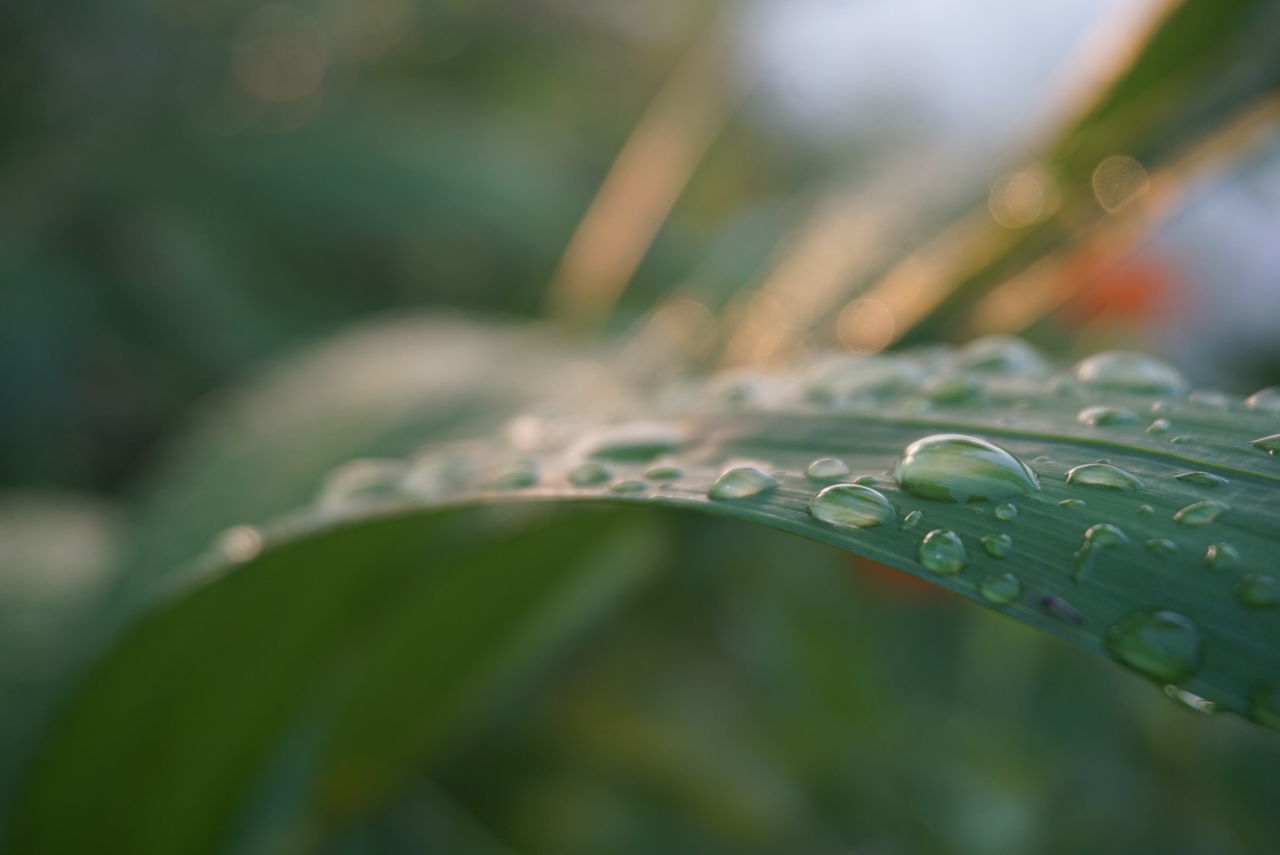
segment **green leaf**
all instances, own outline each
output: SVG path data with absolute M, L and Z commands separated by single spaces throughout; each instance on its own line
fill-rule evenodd
M 530 642 L 564 634 L 545 631 L 545 615 L 594 613 L 611 598 L 580 593 L 601 584 L 613 594 L 620 563 L 647 563 L 643 536 L 620 545 L 611 538 L 630 517 L 593 516 L 585 505 L 627 505 L 699 511 L 798 534 L 899 568 L 1089 649 L 1110 655 L 1200 708 L 1231 710 L 1274 727 L 1280 660 L 1280 602 L 1274 577 L 1280 460 L 1252 441 L 1280 432 L 1280 418 L 1263 395 L 1251 404 L 1212 391 L 1192 393 L 1175 370 L 1137 354 L 1102 354 L 1059 374 L 1020 341 L 988 338 L 953 354 L 932 350 L 891 358 L 832 357 L 795 372 L 738 381 L 726 401 L 723 382 L 672 391 L 639 422 L 531 421 L 515 448 L 506 441 L 447 447 L 419 456 L 405 472 L 388 467 L 385 482 L 355 481 L 347 493 L 330 489 L 316 509 L 270 533 L 261 554 L 161 608 L 131 632 L 91 671 L 52 732 L 16 820 L 17 851 L 73 852 L 106 840 L 133 852 L 195 851 L 221 837 L 276 735 L 322 685 L 336 721 L 327 731 L 313 799 L 320 817 L 343 816 L 378 796 L 479 708 L 475 702 Z M 451 509 L 479 504 L 510 506 L 514 531 Z M 550 504 L 575 510 L 559 523 L 518 524 L 530 507 Z M 917 444 L 940 434 L 969 438 Z M 142 815 L 166 819 L 140 826 Z

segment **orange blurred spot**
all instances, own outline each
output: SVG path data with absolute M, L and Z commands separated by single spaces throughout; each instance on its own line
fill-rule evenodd
M 1063 310 L 1064 319 L 1069 323 L 1081 325 L 1109 322 L 1135 326 L 1157 326 L 1171 321 L 1178 309 L 1179 279 L 1171 266 L 1157 256 L 1150 254 L 1133 255 L 1119 262 L 1105 263 L 1095 254 L 1079 254 L 1068 262 L 1066 276 L 1075 295 Z
M 877 592 L 889 597 L 920 602 L 950 599 L 955 596 L 951 591 L 895 568 L 853 554 L 850 558 L 850 563 L 867 585 Z

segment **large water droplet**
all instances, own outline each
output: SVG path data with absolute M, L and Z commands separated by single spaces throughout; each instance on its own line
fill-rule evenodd
M 1132 424 L 1138 421 L 1138 415 L 1131 410 L 1105 405 L 1094 405 L 1082 409 L 1077 413 L 1076 418 L 1079 423 L 1091 426 L 1111 426 Z
M 1142 488 L 1144 484 L 1135 476 L 1121 468 L 1103 463 L 1092 463 L 1076 466 L 1066 472 L 1065 480 L 1069 483 L 1105 487 L 1118 490 L 1131 491 Z
M 1280 581 L 1268 574 L 1254 573 L 1242 577 L 1236 585 L 1234 589 L 1237 600 L 1244 605 L 1251 608 L 1272 608 L 1280 606 Z
M 1245 402 L 1246 407 L 1260 411 L 1280 414 L 1280 386 L 1272 386 L 1260 390 L 1248 397 Z
M 813 460 L 806 469 L 805 474 L 808 478 L 818 481 L 836 481 L 848 475 L 850 471 L 846 463 L 836 458 L 826 457 Z
M 957 434 L 943 434 L 923 438 L 907 446 L 897 463 L 894 473 L 903 490 L 918 497 L 948 502 L 960 502 L 1006 498 L 1039 489 L 1039 482 L 1034 472 L 1018 458 L 1004 449 L 980 438 Z
M 648 461 L 662 454 L 670 452 L 682 444 L 684 438 L 679 429 L 669 423 L 659 422 L 634 422 L 600 429 L 588 435 L 575 445 L 573 452 L 582 457 L 591 457 L 617 461 Z
M 1018 515 L 1018 511 L 1017 507 L 1010 503 L 999 504 L 994 510 L 993 513 L 996 518 L 1005 521 L 1011 521 L 1016 519 Z
M 1190 483 L 1208 487 L 1220 487 L 1229 484 L 1228 479 L 1214 474 L 1202 471 L 1189 471 L 1176 474 L 1173 477 L 1177 480 L 1186 483 Z
M 1145 354 L 1122 351 L 1108 351 L 1091 356 L 1078 363 L 1075 370 L 1076 378 L 1082 383 L 1095 387 L 1140 394 L 1175 394 L 1185 390 L 1186 384 L 1181 374 L 1170 365 Z
M 1187 506 L 1178 511 L 1173 515 L 1173 519 L 1180 524 L 1190 526 L 1199 526 L 1213 523 L 1227 510 L 1226 506 L 1214 501 L 1204 500 Z
M 923 538 L 918 551 L 918 560 L 928 570 L 936 574 L 949 576 L 957 574 L 967 565 L 967 553 L 960 538 L 953 530 L 937 529 L 930 532 Z
M 713 499 L 741 499 L 756 496 L 776 488 L 779 484 L 774 478 L 754 466 L 739 466 L 727 470 L 720 475 L 708 491 L 708 496 Z
M 1280 434 L 1265 436 L 1251 441 L 1250 444 L 1272 455 L 1280 455 Z
M 1280 730 L 1280 684 L 1268 682 L 1258 685 L 1252 695 L 1251 701 L 1250 714 L 1254 721 L 1263 726 L 1276 730 Z
M 893 506 L 883 494 L 871 487 L 848 484 L 837 484 L 820 490 L 808 503 L 808 512 L 817 520 L 837 526 L 859 528 L 867 528 L 890 523 L 896 519 L 896 512 Z
M 568 474 L 569 482 L 576 486 L 588 486 L 600 484 L 612 478 L 612 469 L 600 461 L 589 460 L 576 465 Z
M 1201 633 L 1197 625 L 1184 615 L 1168 610 L 1139 611 L 1121 620 L 1109 628 L 1104 639 L 1108 651 L 1120 662 L 1163 683 L 1177 683 L 1194 674 L 1199 666 L 1202 647 Z
M 989 534 L 982 537 L 980 542 L 985 552 L 993 558 L 1004 559 L 1012 548 L 1013 542 L 1012 538 L 1007 534 L 999 533 L 1001 534 Z
M 989 335 L 975 340 L 960 349 L 956 355 L 957 363 L 970 370 L 1017 375 L 1028 374 L 1043 369 L 1046 364 L 1037 350 L 1020 338 L 1002 335 Z
M 1021 593 L 1022 587 L 1021 583 L 1017 577 L 1010 573 L 1000 573 L 991 575 L 983 579 L 979 586 L 979 594 L 989 602 L 1000 605 L 1006 605 L 1016 600 Z
M 1232 545 L 1225 543 L 1212 543 L 1206 548 L 1205 557 L 1205 563 L 1208 568 L 1215 571 L 1229 570 L 1239 566 L 1241 562 L 1240 554 Z

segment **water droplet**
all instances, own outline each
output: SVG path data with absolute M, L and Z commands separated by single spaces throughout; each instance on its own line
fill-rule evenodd
M 649 484 L 643 480 L 633 479 L 626 479 L 613 484 L 610 488 L 610 492 L 620 494 L 634 493 L 644 491 L 649 488 Z
M 1041 598 L 1040 603 L 1047 613 L 1064 622 L 1079 625 L 1086 624 L 1085 615 L 1063 598 L 1055 595 L 1048 595 Z
M 829 457 L 814 459 L 806 469 L 805 474 L 808 478 L 819 481 L 836 481 L 848 475 L 850 471 L 848 466 L 840 459 Z
M 1011 521 L 1016 519 L 1018 515 L 1018 508 L 1010 503 L 1004 503 L 996 507 L 993 512 L 995 517 L 1003 521 Z
M 508 469 L 491 480 L 487 485 L 493 489 L 518 489 L 537 485 L 539 478 L 537 464 L 531 460 L 523 460 L 514 464 Z
M 1263 726 L 1276 730 L 1280 730 L 1280 684 L 1267 682 L 1258 685 L 1252 694 L 1250 710 L 1250 714 L 1254 721 Z
M 1149 504 L 1142 504 L 1137 509 L 1137 513 L 1140 515 L 1150 515 L 1154 514 L 1154 507 Z
M 907 447 L 898 461 L 894 473 L 902 488 L 907 492 L 918 497 L 949 502 L 959 502 L 999 499 L 1039 489 L 1039 482 L 1033 471 L 1013 454 L 985 440 L 971 436 L 955 434 L 943 434 L 922 438 Z
M 1129 538 L 1121 529 L 1111 523 L 1099 523 L 1086 530 L 1082 546 L 1073 554 L 1072 578 L 1078 581 L 1092 570 L 1101 551 L 1128 542 Z
M 1073 509 L 1076 508 L 1083 508 L 1087 506 L 1087 502 L 1081 499 L 1075 498 L 1069 498 L 1057 502 L 1060 507 Z
M 1209 487 L 1220 487 L 1229 484 L 1228 479 L 1214 474 L 1202 471 L 1189 471 L 1176 474 L 1172 477 L 1179 481 Z
M 1043 369 L 1046 363 L 1036 349 L 1020 338 L 1002 335 L 989 335 L 975 340 L 960 349 L 956 355 L 957 362 L 968 369 L 977 371 L 1018 375 L 1028 374 Z
M 1188 435 L 1181 435 L 1173 437 L 1170 441 L 1171 443 L 1177 445 L 1188 444 L 1196 441 L 1194 436 Z
M 1169 420 L 1164 418 L 1157 418 L 1150 423 L 1146 428 L 1146 432 L 1154 435 L 1158 435 L 1166 433 L 1171 429 L 1171 424 Z
M 1200 713 L 1211 714 L 1216 710 L 1216 704 L 1200 696 L 1170 684 L 1164 687 L 1164 692 L 1168 697 L 1181 705 Z
M 600 484 L 612 478 L 612 469 L 600 461 L 590 460 L 576 465 L 568 474 L 569 482 L 576 486 L 587 486 Z
M 1159 538 L 1145 541 L 1144 546 L 1147 550 L 1159 555 L 1168 556 L 1175 554 L 1178 550 L 1178 546 L 1176 542 L 1168 539 Z
M 1065 478 L 1066 482 L 1084 485 L 1105 487 L 1118 490 L 1129 491 L 1142 488 L 1143 484 L 1138 478 L 1127 471 L 1105 463 L 1081 464 L 1067 471 Z
M 983 548 L 992 558 L 1004 559 L 1012 547 L 1013 541 L 1011 537 L 1007 534 L 999 533 L 1001 534 L 989 534 L 982 537 L 980 541 Z
M 1251 608 L 1273 608 L 1280 605 L 1280 581 L 1268 574 L 1254 573 L 1242 577 L 1236 585 L 1234 589 L 1237 600 L 1242 604 Z
M 369 458 L 350 461 L 334 468 L 326 476 L 318 498 L 319 509 L 326 514 L 340 514 L 372 504 L 394 499 L 400 496 L 402 482 L 408 470 L 407 462 L 396 459 Z
M 1110 626 L 1105 637 L 1105 646 L 1114 658 L 1131 668 L 1164 683 L 1177 683 L 1194 674 L 1199 667 L 1202 645 L 1201 633 L 1197 625 L 1184 615 L 1169 610 L 1138 611 Z
M 1280 386 L 1272 386 L 1257 391 L 1245 400 L 1245 406 L 1254 410 L 1280 414 Z
M 1145 354 L 1122 351 L 1110 351 L 1093 355 L 1079 362 L 1074 370 L 1078 382 L 1094 387 L 1141 394 L 1176 394 L 1185 390 L 1186 384 L 1181 374 L 1170 365 Z
M 659 464 L 646 470 L 644 474 L 645 478 L 652 481 L 670 481 L 683 477 L 684 473 L 682 468 L 673 464 Z
M 1034 464 L 1042 466 L 1053 462 L 1052 458 L 1046 455 L 1038 455 L 1030 461 Z
M 931 403 L 941 405 L 958 405 L 973 402 L 982 398 L 982 383 L 975 378 L 961 374 L 947 374 L 932 378 L 922 387 L 922 393 Z
M 876 486 L 880 484 L 881 479 L 872 475 L 862 475 L 853 479 L 851 483 L 866 486 Z
M 1016 600 L 1021 593 L 1022 585 L 1018 578 L 1012 574 L 1007 572 L 988 576 L 979 584 L 979 594 L 989 602 L 1000 605 L 1006 605 Z
M 880 492 L 868 486 L 845 484 L 838 484 L 821 489 L 808 503 L 808 512 L 817 520 L 841 527 L 867 528 L 889 523 L 896 519 L 896 512 L 889 500 Z
M 1221 391 L 1210 389 L 1199 389 L 1192 392 L 1188 397 L 1188 402 L 1197 406 L 1215 409 L 1226 409 L 1229 405 L 1229 397 Z
M 708 491 L 708 496 L 713 499 L 739 499 L 753 497 L 776 488 L 779 484 L 774 478 L 754 466 L 738 466 L 727 470 L 720 475 Z
M 684 440 L 682 433 L 672 424 L 661 422 L 634 422 L 600 429 L 589 434 L 576 444 L 572 451 L 578 456 L 617 461 L 644 462 L 680 447 Z
M 263 536 L 259 530 L 249 525 L 237 525 L 226 529 L 217 537 L 216 548 L 230 561 L 236 563 L 245 563 L 256 557 L 261 552 L 263 545 Z
M 918 550 L 918 560 L 928 570 L 936 574 L 948 576 L 958 574 L 967 563 L 967 554 L 960 538 L 953 530 L 936 529 L 925 535 Z
M 1251 441 L 1250 444 L 1271 455 L 1276 455 L 1280 454 L 1280 434 L 1275 434 L 1256 439 Z
M 1095 405 L 1081 409 L 1076 416 L 1077 422 L 1094 427 L 1124 425 L 1135 423 L 1138 419 L 1137 414 L 1132 411 L 1121 408 L 1104 405 Z
M 913 510 L 907 514 L 904 518 L 901 526 L 902 530 L 908 530 L 916 526 L 923 517 L 923 512 L 919 510 Z
M 1226 506 L 1214 501 L 1206 500 L 1188 505 L 1175 513 L 1172 518 L 1180 524 L 1190 526 L 1199 526 L 1213 523 L 1227 510 Z
M 1232 545 L 1224 543 L 1212 543 L 1206 549 L 1204 560 L 1206 565 L 1210 570 L 1219 571 L 1233 569 L 1241 564 L 1240 554 Z

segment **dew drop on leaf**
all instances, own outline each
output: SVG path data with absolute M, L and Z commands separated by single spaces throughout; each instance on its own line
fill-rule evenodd
M 1081 361 L 1076 365 L 1075 374 L 1078 381 L 1091 387 L 1141 394 L 1178 394 L 1186 388 L 1185 380 L 1176 369 L 1164 362 L 1142 353 L 1122 351 L 1110 351 L 1096 354 Z
M 973 340 L 957 352 L 956 361 L 962 366 L 970 370 L 1015 375 L 1025 375 L 1041 370 L 1045 367 L 1045 361 L 1038 351 L 1025 341 L 1017 337 L 1002 335 L 990 335 Z
M 684 441 L 681 432 L 673 425 L 662 422 L 634 422 L 601 429 L 589 434 L 578 443 L 575 450 L 580 456 L 619 461 L 647 461 L 677 448 Z
M 1265 436 L 1251 441 L 1250 444 L 1259 449 L 1271 455 L 1276 455 L 1280 454 L 1280 434 Z
M 922 539 L 918 552 L 918 559 L 925 568 L 935 574 L 949 576 L 958 574 L 967 564 L 967 553 L 960 538 L 953 530 L 937 529 L 930 532 Z
M 1107 630 L 1104 640 L 1105 646 L 1114 658 L 1131 668 L 1163 683 L 1177 683 L 1194 674 L 1199 667 L 1203 643 L 1200 629 L 1190 618 L 1170 610 L 1139 611 L 1117 622 Z
M 1237 600 L 1242 604 L 1250 608 L 1260 609 L 1280 606 L 1280 581 L 1268 574 L 1254 573 L 1242 577 L 1234 588 Z
M 1168 433 L 1171 428 L 1171 424 L 1169 420 L 1164 418 L 1157 418 L 1150 423 L 1146 428 L 1146 432 L 1155 435 Z
M 644 474 L 646 479 L 654 481 L 670 481 L 683 477 L 684 473 L 683 469 L 673 464 L 658 464 L 646 470 Z
M 536 463 L 530 460 L 523 460 L 514 464 L 509 468 L 492 479 L 487 485 L 493 489 L 519 489 L 536 485 L 539 480 L 539 471 Z
M 1251 409 L 1259 411 L 1280 414 L 1280 386 L 1271 386 L 1259 390 L 1248 397 L 1245 401 L 1245 406 Z
M 959 502 L 1000 499 L 1039 490 L 1039 482 L 1034 472 L 1012 453 L 983 439 L 962 434 L 942 434 L 923 438 L 906 447 L 896 465 L 894 475 L 907 493 L 923 498 L 948 502 Z
M 1191 435 L 1180 435 L 1174 437 L 1170 440 L 1171 444 L 1178 445 L 1188 444 L 1196 441 L 1195 437 Z
M 568 479 L 574 486 L 588 486 L 600 484 L 610 479 L 613 473 L 609 466 L 599 461 L 587 460 L 573 467 L 568 474 Z
M 318 505 L 322 513 L 340 513 L 373 503 L 383 502 L 401 496 L 403 480 L 409 468 L 405 461 L 387 458 L 367 458 L 350 461 L 334 468 L 327 473 L 319 494 Z
M 1229 480 L 1221 476 L 1202 471 L 1189 471 L 1176 474 L 1172 477 L 1179 481 L 1209 487 L 1220 487 L 1229 484 Z
M 1154 514 L 1154 507 L 1149 504 L 1142 504 L 1137 509 L 1137 514 L 1146 516 Z
M 1192 392 L 1187 399 L 1189 403 L 1202 407 L 1216 409 L 1225 409 L 1229 407 L 1229 399 L 1226 394 L 1218 390 L 1208 389 L 1200 389 Z
M 989 534 L 982 537 L 980 542 L 985 552 L 992 557 L 1000 559 L 1005 558 L 1012 547 L 1013 541 L 1011 537 L 1007 534 L 999 533 L 1001 534 Z
M 814 459 L 806 469 L 805 474 L 808 478 L 818 481 L 835 481 L 843 478 L 849 474 L 849 467 L 840 459 L 829 457 Z
M 1079 508 L 1087 507 L 1087 502 L 1081 499 L 1075 498 L 1069 498 L 1057 502 L 1060 507 L 1072 509 Z
M 1225 543 L 1210 543 L 1206 549 L 1204 558 L 1206 566 L 1212 570 L 1218 571 L 1232 569 L 1239 566 L 1241 561 L 1239 552 L 1232 545 Z
M 772 490 L 778 486 L 778 481 L 768 474 L 753 466 L 739 466 L 728 469 L 719 476 L 708 491 L 708 496 L 713 499 L 740 499 L 753 497 Z
M 649 484 L 643 480 L 633 479 L 626 479 L 613 484 L 610 488 L 610 492 L 618 494 L 625 494 L 645 491 L 649 488 Z
M 884 495 L 873 488 L 861 485 L 838 484 L 821 489 L 808 503 L 808 511 L 815 519 L 835 526 L 858 528 L 867 528 L 893 522 L 897 516 L 894 507 Z
M 1225 505 L 1211 500 L 1203 500 L 1184 507 L 1173 515 L 1173 519 L 1180 524 L 1190 526 L 1208 525 L 1216 521 L 1227 509 Z
M 1011 573 L 993 574 L 983 579 L 979 586 L 979 592 L 982 597 L 989 602 L 1000 605 L 1005 605 L 1014 601 L 1021 594 L 1022 586 L 1018 578 Z
M 999 505 L 994 509 L 993 513 L 996 518 L 1005 521 L 1011 521 L 1016 519 L 1018 515 L 1018 511 L 1017 507 L 1010 503 L 1004 503 Z
M 1177 553 L 1179 548 L 1176 542 L 1172 540 L 1164 538 L 1158 538 L 1145 541 L 1143 545 L 1149 551 L 1161 556 L 1170 556 Z
M 909 530 L 918 524 L 923 517 L 923 512 L 919 510 L 913 510 L 906 515 L 903 520 L 901 526 L 901 530 Z
M 1086 530 L 1082 546 L 1073 554 L 1072 578 L 1078 581 L 1092 569 L 1101 550 L 1110 548 L 1129 541 L 1129 537 L 1120 529 L 1111 523 L 1099 523 Z
M 1142 488 L 1143 484 L 1136 476 L 1121 468 L 1104 463 L 1091 463 L 1077 466 L 1067 471 L 1065 478 L 1067 483 L 1104 487 L 1118 490 L 1131 491 Z
M 1133 424 L 1138 421 L 1138 415 L 1131 410 L 1105 405 L 1094 405 L 1081 409 L 1076 415 L 1076 420 L 1081 424 L 1098 427 Z

